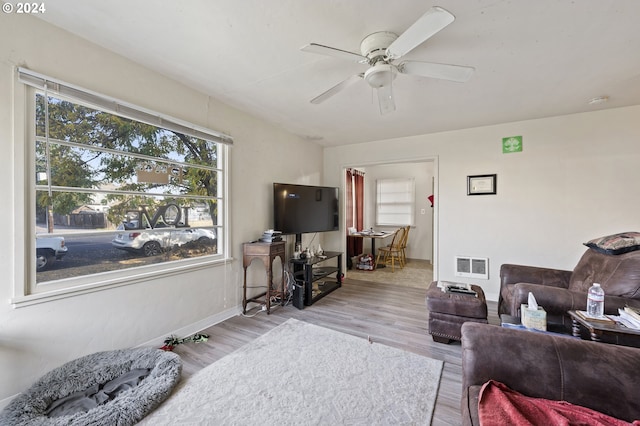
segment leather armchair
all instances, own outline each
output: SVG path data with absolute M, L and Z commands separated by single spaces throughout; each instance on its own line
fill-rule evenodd
M 502 264 L 500 274 L 501 282 L 498 306 L 498 314 L 508 314 L 520 318 L 520 306 L 527 303 L 529 291 L 534 295 L 539 305 L 543 307 L 547 313 L 547 325 L 550 330 L 561 329 L 568 331 L 572 324 L 566 312 L 570 310 L 586 310 L 588 288 L 595 282 L 600 283 L 605 293 L 605 314 L 618 314 L 618 309 L 628 305 L 640 308 L 640 250 L 618 255 L 605 254 L 589 248 L 583 255 L 573 271 L 511 264 Z
M 491 379 L 505 384 L 511 389 L 530 397 L 568 402 L 595 410 L 613 417 L 628 421 L 640 419 L 640 401 L 637 384 L 640 380 L 640 349 L 581 340 L 567 336 L 504 328 L 493 325 L 466 322 L 462 327 L 462 358 L 463 382 L 461 403 L 462 425 L 478 425 L 478 397 L 482 385 Z

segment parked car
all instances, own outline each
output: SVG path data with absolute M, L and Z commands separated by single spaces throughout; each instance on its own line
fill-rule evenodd
M 48 269 L 51 267 L 55 260 L 61 260 L 66 255 L 68 250 L 66 246 L 64 237 L 36 237 L 36 271 L 43 271 Z
M 164 227 L 152 229 L 137 229 L 139 224 L 130 222 L 124 222 L 117 227 L 118 231 L 112 241 L 112 246 L 118 249 L 141 254 L 145 256 L 154 256 L 160 254 L 165 250 L 175 246 L 181 246 L 188 243 L 196 241 L 208 245 L 214 244 L 216 240 L 216 234 L 213 230 L 198 228 L 182 227 Z

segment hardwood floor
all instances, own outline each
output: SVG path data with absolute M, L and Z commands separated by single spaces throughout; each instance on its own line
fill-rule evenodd
M 183 377 L 189 376 L 247 343 L 290 318 L 296 319 L 364 338 L 370 338 L 376 342 L 444 361 L 444 367 L 432 424 L 437 425 L 457 425 L 461 424 L 460 411 L 461 381 L 461 349 L 459 341 L 447 345 L 433 342 L 428 330 L 424 289 L 397 286 L 386 284 L 352 280 L 346 279 L 342 287 L 301 311 L 291 305 L 273 308 L 270 315 L 254 310 L 254 316 L 236 316 L 202 331 L 210 336 L 206 343 L 180 345 L 175 350 L 183 359 Z M 489 323 L 499 324 L 495 302 L 489 302 Z

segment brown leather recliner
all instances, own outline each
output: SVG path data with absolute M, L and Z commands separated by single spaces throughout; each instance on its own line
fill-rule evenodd
M 581 340 L 565 336 L 530 331 L 509 329 L 491 325 L 467 322 L 462 327 L 462 363 L 463 377 L 461 405 L 462 425 L 479 425 L 478 404 L 480 389 L 490 379 L 503 383 L 512 389 L 530 397 L 564 401 L 586 407 L 629 422 L 640 418 L 640 399 L 638 395 L 638 383 L 640 379 L 640 349 Z
M 547 329 L 563 329 L 568 331 L 571 327 L 571 321 L 567 314 L 568 310 L 586 310 L 588 288 L 594 283 L 600 283 L 605 293 L 605 314 L 618 314 L 618 309 L 627 305 L 640 308 L 640 250 L 616 255 L 605 254 L 590 248 L 585 252 L 573 271 L 509 264 L 503 264 L 500 271 L 501 285 L 498 306 L 498 313 L 520 317 L 520 306 L 527 303 L 529 291 L 534 295 L 539 306 L 543 307 L 547 313 Z

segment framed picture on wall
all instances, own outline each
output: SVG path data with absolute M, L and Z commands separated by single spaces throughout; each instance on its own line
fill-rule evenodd
M 489 174 L 485 175 L 477 175 L 467 176 L 467 195 L 489 195 L 496 194 L 497 176 L 496 174 Z

